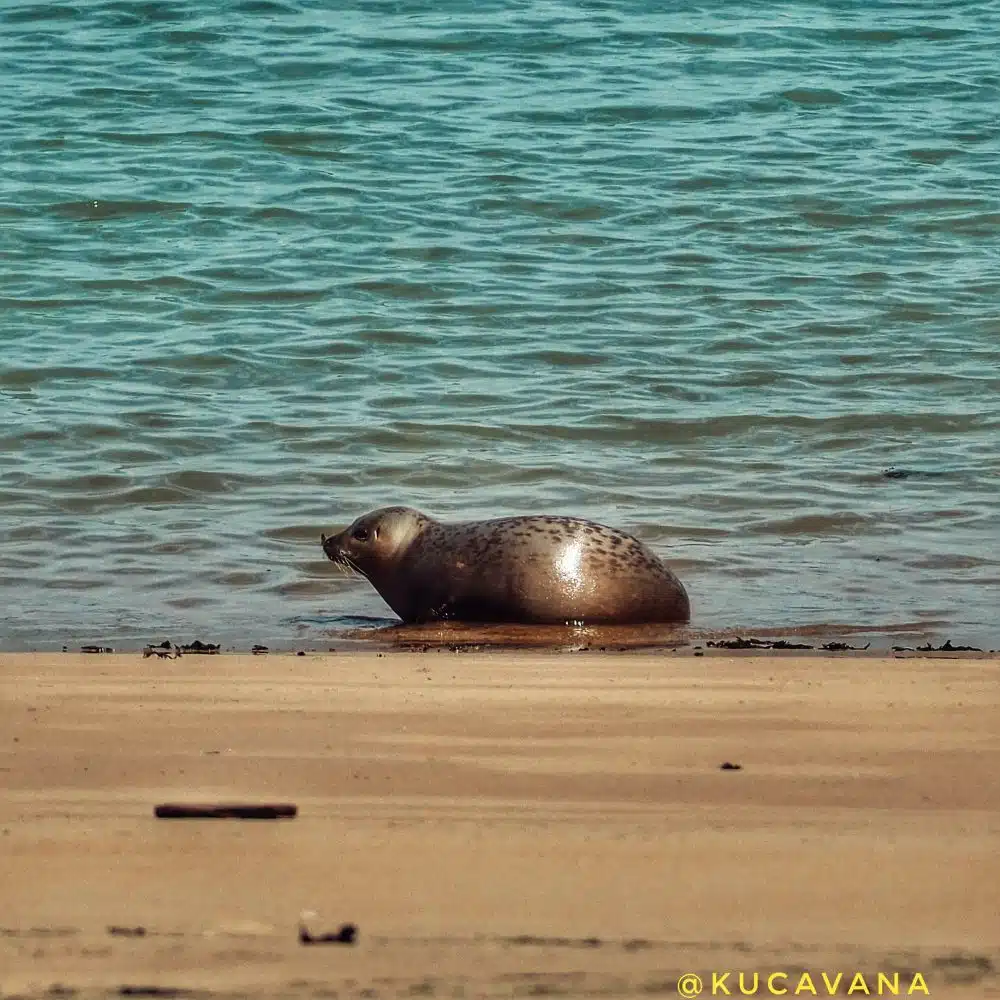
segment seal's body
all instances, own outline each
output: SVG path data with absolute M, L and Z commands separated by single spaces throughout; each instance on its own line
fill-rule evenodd
M 686 621 L 690 616 L 689 598 L 682 584 L 666 565 L 641 542 L 624 532 L 579 518 L 545 515 L 510 517 L 474 522 L 442 523 L 408 507 L 386 507 L 364 515 L 338 534 L 321 540 L 329 559 L 366 577 L 396 614 L 408 623 L 448 620 L 471 622 L 624 624 Z

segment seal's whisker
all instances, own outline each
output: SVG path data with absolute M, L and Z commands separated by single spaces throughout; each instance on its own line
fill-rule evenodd
M 337 563 L 351 573 L 355 574 L 367 579 L 367 575 L 347 553 L 340 553 L 337 558 Z

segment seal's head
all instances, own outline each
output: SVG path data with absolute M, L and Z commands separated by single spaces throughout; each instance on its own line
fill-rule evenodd
M 328 558 L 337 564 L 353 570 L 369 578 L 380 569 L 393 565 L 431 520 L 418 511 L 404 506 L 393 506 L 379 509 L 359 517 L 347 528 L 332 536 L 321 535 L 322 547 Z

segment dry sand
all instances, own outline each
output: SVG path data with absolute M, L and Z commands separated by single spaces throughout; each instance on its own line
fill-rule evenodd
M 1000 996 L 1000 663 L 997 659 L 758 656 L 467 654 L 425 653 L 143 659 L 138 655 L 0 654 L 0 996 L 204 995 L 338 997 L 674 996 L 681 974 L 717 975 L 733 970 L 724 987 L 739 996 L 735 970 L 756 971 L 790 996 L 806 970 L 820 996 L 839 971 L 844 995 L 857 971 L 877 996 L 877 973 L 898 971 L 901 996 L 920 972 L 932 996 Z M 293 801 L 300 816 L 277 821 L 154 820 L 155 803 L 179 800 Z M 301 946 L 295 928 L 305 909 L 315 932 L 353 921 L 361 929 L 357 945 Z

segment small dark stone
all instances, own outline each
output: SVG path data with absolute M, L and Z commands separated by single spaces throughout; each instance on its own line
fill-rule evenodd
M 652 946 L 651 942 L 645 939 L 630 939 L 625 941 L 622 946 L 625 951 L 635 951 L 649 948 Z
M 358 934 L 358 926 L 352 923 L 346 923 L 341 925 L 338 931 L 314 935 L 301 923 L 299 927 L 299 942 L 303 945 L 328 944 L 341 944 L 352 945 L 356 942 Z
M 742 765 L 726 761 L 721 764 L 719 769 L 726 771 L 735 771 L 742 770 Z

